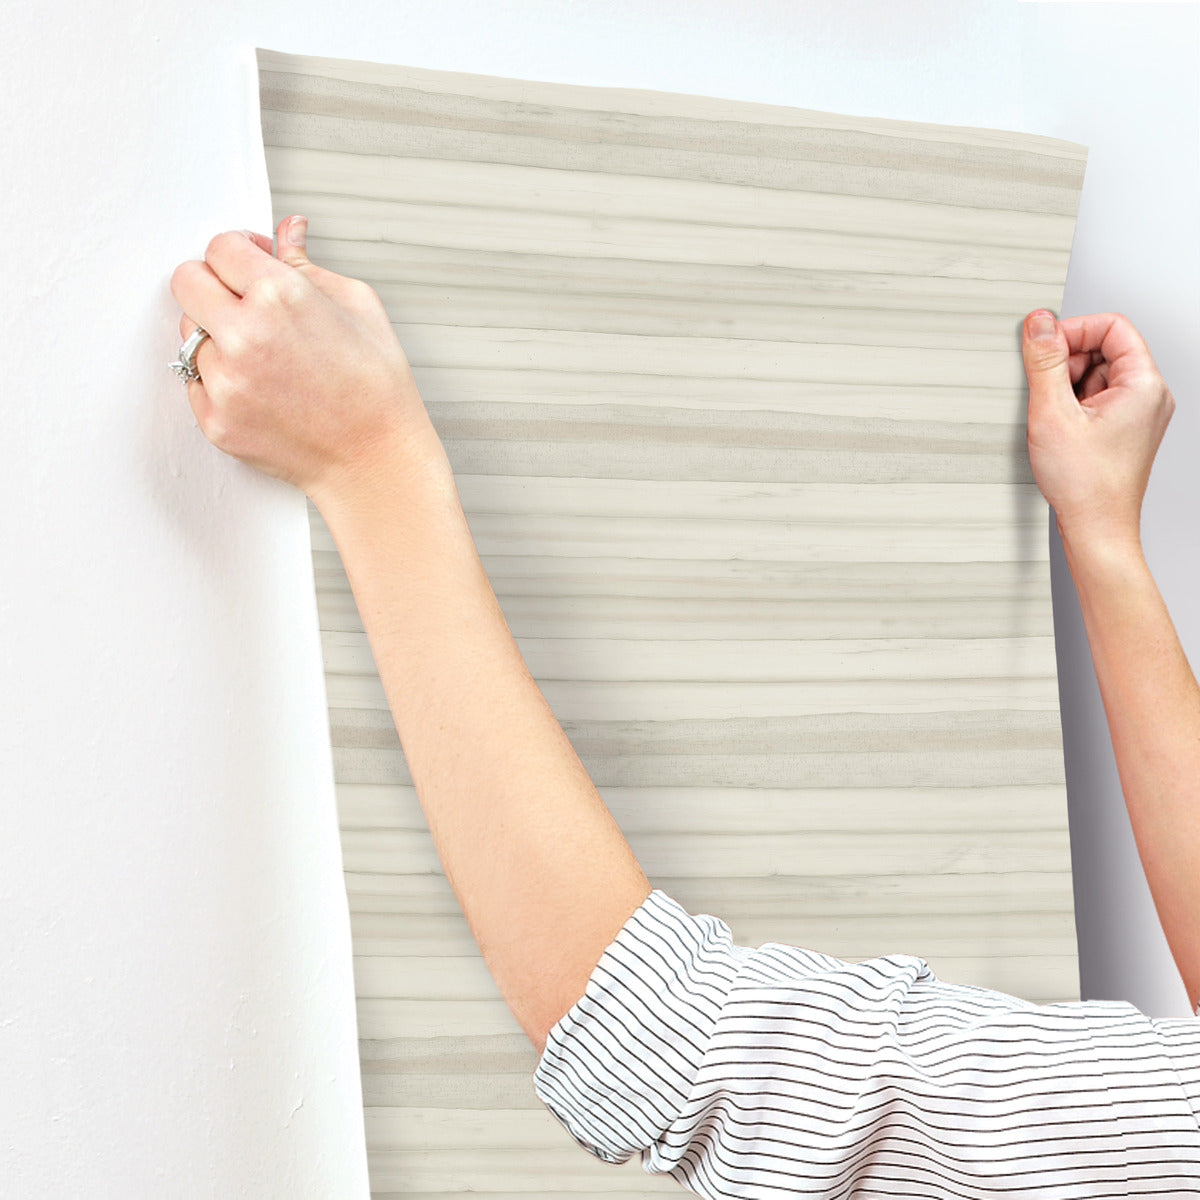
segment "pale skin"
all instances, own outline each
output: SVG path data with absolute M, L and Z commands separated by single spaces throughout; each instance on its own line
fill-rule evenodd
M 330 528 L 349 578 L 419 799 L 445 872 L 498 989 L 540 1055 L 553 1024 L 578 1000 L 603 951 L 652 887 L 524 662 L 477 554 L 446 456 L 382 303 L 370 285 L 314 265 L 306 255 L 303 219 L 285 218 L 272 238 L 242 231 L 216 235 L 201 260 L 182 262 L 170 278 L 185 338 L 198 323 L 211 333 L 195 357 L 204 382 L 188 382 L 188 398 L 200 429 L 215 447 L 306 492 Z M 1139 522 L 1146 481 L 1175 404 L 1141 337 L 1124 315 L 1107 313 L 1054 321 L 1047 338 L 1036 338 L 1028 315 L 1020 344 L 1029 384 L 1028 445 L 1035 478 L 1057 517 L 1083 613 L 1132 825 L 1160 920 L 1194 1009 L 1200 992 L 1200 805 L 1200 691 L 1142 553 Z

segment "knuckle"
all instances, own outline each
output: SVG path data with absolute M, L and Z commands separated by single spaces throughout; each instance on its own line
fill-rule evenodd
M 208 243 L 205 253 L 205 259 L 208 260 L 214 252 L 226 245 L 229 239 L 237 235 L 227 231 L 216 234 L 212 237 Z
M 250 281 L 244 293 L 243 300 L 255 305 L 266 305 L 272 302 L 274 292 L 272 280 L 268 277 L 260 276 Z
M 219 448 L 225 444 L 227 433 L 227 429 L 224 419 L 211 412 L 202 425 L 202 431 L 207 439 L 215 446 Z
M 1055 366 L 1064 360 L 1064 356 L 1056 342 L 1048 342 L 1036 341 L 1028 344 L 1027 351 L 1027 362 L 1032 369 L 1041 371 Z
M 360 311 L 378 319 L 389 320 L 385 304 L 382 298 L 372 285 L 364 281 L 354 280 L 351 287 L 348 297 L 349 302 Z
M 278 277 L 273 275 L 265 275 L 252 280 L 245 294 L 245 298 L 251 299 L 256 306 L 269 307 L 279 305 L 281 301 L 280 281 Z
M 216 446 L 220 446 L 225 440 L 228 434 L 228 426 L 223 398 L 208 391 L 208 402 L 201 411 L 197 410 L 197 421 L 204 436 Z
M 179 289 L 186 286 L 198 263 L 194 260 L 188 260 L 177 265 L 172 273 L 170 280 L 170 289 L 175 297 L 179 300 Z
M 252 282 L 245 295 L 252 296 L 255 304 L 267 307 L 288 307 L 296 305 L 305 296 L 307 289 L 305 281 L 297 272 L 281 275 L 273 274 L 261 276 Z
M 306 282 L 298 272 L 292 272 L 279 279 L 277 286 L 278 299 L 281 303 L 290 306 L 300 303 L 308 291 Z

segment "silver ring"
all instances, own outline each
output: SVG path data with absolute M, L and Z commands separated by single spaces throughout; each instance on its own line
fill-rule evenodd
M 179 349 L 177 361 L 166 364 L 184 381 L 194 380 L 202 382 L 201 377 L 195 365 L 195 356 L 200 344 L 211 335 L 198 325 Z

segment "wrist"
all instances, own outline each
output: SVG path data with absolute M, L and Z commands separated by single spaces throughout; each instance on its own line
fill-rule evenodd
M 1079 525 L 1065 525 L 1059 520 L 1058 527 L 1068 566 L 1077 584 L 1086 577 L 1116 572 L 1147 569 L 1139 530 L 1126 527 L 1117 528 Z
M 1056 525 L 1065 549 L 1079 553 L 1141 553 L 1140 521 L 1137 517 L 1131 518 L 1101 513 L 1084 517 L 1078 515 L 1065 519 L 1054 509 Z
M 421 421 L 403 429 L 397 428 L 357 454 L 310 491 L 310 496 L 330 528 L 347 520 L 387 511 L 394 513 L 418 509 L 429 503 L 458 505 L 458 496 L 449 460 L 432 424 L 423 412 Z

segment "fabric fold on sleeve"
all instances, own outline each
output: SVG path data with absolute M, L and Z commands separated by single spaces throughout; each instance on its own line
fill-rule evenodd
M 535 1093 L 580 1145 L 605 1162 L 622 1163 L 660 1139 L 685 1105 L 741 957 L 748 950 L 734 945 L 728 924 L 706 913 L 695 917 L 660 889 L 655 889 L 623 925 L 594 968 L 583 995 L 551 1029 L 534 1075 Z
M 1078 1001 L 1041 1005 L 999 991 L 941 981 L 920 956 L 894 953 L 856 963 L 774 941 L 752 948 L 734 944 L 728 924 L 707 914 L 695 916 L 656 888 L 607 946 L 578 1002 L 551 1029 L 534 1077 L 536 1094 L 578 1143 L 603 1162 L 624 1163 L 637 1151 L 648 1174 L 666 1173 L 703 1198 L 784 1194 L 827 1200 L 900 1194 L 966 1200 L 1095 1200 L 1099 1196 L 1200 1196 L 1200 1020 L 1152 1021 L 1126 1001 Z

